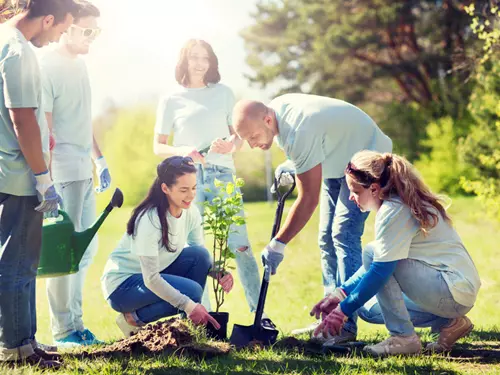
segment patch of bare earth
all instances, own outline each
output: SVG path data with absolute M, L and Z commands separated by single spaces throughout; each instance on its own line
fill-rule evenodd
M 101 346 L 91 350 L 86 350 L 76 355 L 82 358 L 112 357 L 121 356 L 152 355 L 169 354 L 188 355 L 207 358 L 222 355 L 229 354 L 231 347 L 227 343 L 211 341 L 207 343 L 199 343 L 197 342 L 186 321 L 179 319 L 171 319 L 166 321 L 158 322 L 146 326 L 137 333 L 129 338 L 121 340 L 109 345 Z

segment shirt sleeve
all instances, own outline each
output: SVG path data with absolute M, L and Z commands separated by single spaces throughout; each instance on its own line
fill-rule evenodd
M 290 149 L 289 159 L 292 160 L 295 165 L 297 174 L 305 173 L 324 161 L 325 157 L 323 150 L 322 140 L 322 136 L 318 135 L 313 132 L 306 132 L 305 129 L 296 132 L 292 147 Z
M 188 234 L 187 238 L 187 242 L 188 246 L 204 246 L 203 224 L 202 222 L 201 215 L 196 207 L 190 208 L 190 225 Z
M 161 225 L 156 213 L 152 211 L 146 211 L 136 222 L 136 228 L 131 247 L 131 252 L 136 255 L 141 256 L 157 256 L 159 255 L 161 239 Z
M 405 205 L 401 203 L 389 202 L 385 202 L 377 214 L 375 226 L 374 257 L 374 262 L 388 262 L 408 258 L 411 244 L 414 237 L 419 231 L 419 227 L 416 220 L 411 213 L 410 209 Z
M 169 105 L 169 97 L 165 97 L 160 100 L 157 109 L 156 117 L 155 132 L 157 134 L 166 135 L 170 135 L 174 124 L 174 112 L 171 105 Z
M 160 275 L 159 268 L 159 260 L 157 256 L 139 256 L 141 269 L 145 286 L 159 297 L 175 307 L 188 313 L 192 311 L 192 307 L 196 304 L 190 298 L 182 293 L 171 285 Z M 185 311 L 190 309 L 191 311 Z
M 350 316 L 373 297 L 385 284 L 389 278 L 394 272 L 397 265 L 397 261 L 391 262 L 373 262 L 368 271 L 362 276 L 354 289 L 350 293 L 345 300 L 341 302 L 340 306 L 343 312 L 346 316 Z
M 39 104 L 38 102 L 39 92 L 38 92 L 40 76 L 38 65 L 35 65 L 36 59 L 29 57 L 25 51 L 21 50 L 20 52 L 8 56 L 3 62 L 2 72 L 5 107 L 10 109 L 19 108 L 38 108 Z
M 233 92 L 228 86 L 227 90 L 226 99 L 226 111 L 227 125 L 230 126 L 232 125 L 232 114 L 235 103 L 235 97 Z

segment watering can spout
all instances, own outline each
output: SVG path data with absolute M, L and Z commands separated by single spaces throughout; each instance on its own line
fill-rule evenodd
M 83 256 L 90 243 L 101 226 L 113 208 L 122 206 L 124 198 L 123 199 L 123 194 L 120 189 L 117 188 L 114 193 L 110 202 L 91 227 L 86 230 L 82 232 L 74 232 L 72 237 L 72 241 L 75 252 L 76 261 L 79 263 Z

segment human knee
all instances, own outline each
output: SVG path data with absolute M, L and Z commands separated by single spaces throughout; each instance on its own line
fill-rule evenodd
M 196 253 L 196 258 L 197 262 L 196 262 L 199 266 L 200 268 L 209 271 L 212 266 L 212 258 L 208 250 L 204 247 L 200 246 L 195 246 L 197 247 L 193 247 L 193 251 L 197 252 Z
M 187 295 L 188 297 L 196 303 L 200 303 L 202 299 L 203 293 L 203 289 L 200 284 L 194 281 L 191 281 L 186 287 L 186 288 L 183 292 L 183 294 Z
M 363 264 L 364 268 L 368 270 L 371 265 L 373 262 L 374 253 L 374 249 L 375 245 L 374 242 L 370 242 L 363 248 L 362 257 Z

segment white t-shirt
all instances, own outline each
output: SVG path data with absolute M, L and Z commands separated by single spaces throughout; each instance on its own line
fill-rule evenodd
M 9 25 L 0 25 L 0 192 L 17 196 L 31 196 L 36 195 L 35 180 L 33 173 L 22 152 L 10 115 L 9 109 L 33 108 L 39 125 L 44 159 L 47 165 L 50 158 L 48 129 L 44 113 L 41 109 L 42 95 L 39 66 L 35 53 L 23 34 L 16 28 Z
M 175 252 L 169 251 L 161 246 L 161 224 L 155 209 L 145 213 L 136 223 L 135 238 L 125 233 L 115 250 L 111 253 L 105 267 L 101 282 L 103 293 L 106 299 L 118 288 L 121 283 L 134 274 L 142 274 L 139 256 L 158 257 L 160 270 L 164 270 L 176 260 L 185 246 L 203 245 L 203 233 L 201 217 L 198 208 L 194 206 L 182 211 L 182 215 L 178 218 L 173 217 L 169 212 L 167 216 L 170 248 Z
M 80 58 L 71 58 L 62 54 L 56 50 L 51 50 L 42 54 L 40 60 L 40 67 L 42 75 L 43 99 L 43 111 L 52 113 L 53 133 L 56 144 L 52 152 L 52 179 L 58 183 L 82 180 L 92 178 L 93 172 L 91 153 L 93 138 L 91 111 L 91 91 L 89 79 L 85 62 Z
M 279 146 L 285 151 L 287 158 L 295 164 L 297 174 L 301 174 L 322 163 L 322 178 L 340 178 L 344 176 L 344 170 L 351 158 L 356 152 L 367 149 L 382 152 L 392 152 L 392 140 L 383 133 L 377 125 L 365 112 L 353 105 L 341 100 L 314 95 L 300 94 L 286 94 L 273 99 L 269 105 L 276 113 L 278 123 L 279 133 L 276 139 Z
M 384 201 L 377 214 L 375 220 L 374 262 L 389 262 L 408 258 L 421 261 L 433 268 L 442 271 L 443 278 L 446 282 L 455 301 L 465 306 L 473 306 L 481 283 L 478 273 L 473 261 L 464 246 L 459 236 L 453 227 L 445 221 L 439 213 L 439 220 L 436 226 L 428 231 L 427 236 L 420 230 L 418 222 L 412 214 L 410 208 L 398 198 Z
M 155 129 L 155 133 L 170 136 L 173 129 L 173 145 L 194 147 L 199 151 L 210 145 L 215 139 L 229 137 L 230 135 L 229 127 L 232 123 L 232 111 L 235 101 L 232 90 L 223 84 L 217 83 L 204 88 L 187 88 L 180 86 L 178 91 L 161 99 L 158 106 Z M 234 162 L 231 154 L 223 154 L 209 153 L 206 157 L 207 163 L 234 169 Z

